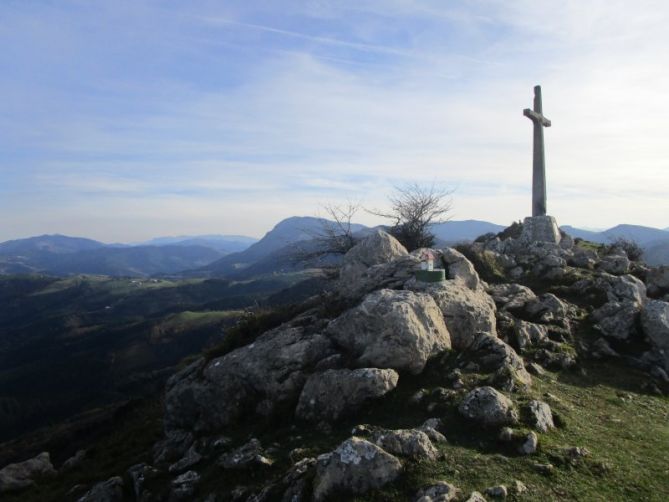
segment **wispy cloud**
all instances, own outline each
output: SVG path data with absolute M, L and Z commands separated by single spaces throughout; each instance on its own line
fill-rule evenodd
M 458 187 L 454 197 L 456 216 L 509 222 L 526 216 L 529 206 L 531 127 L 520 111 L 531 103 L 531 86 L 544 85 L 545 111 L 555 124 L 546 132 L 550 211 L 565 223 L 602 227 L 625 221 L 666 227 L 667 202 L 660 195 L 669 191 L 669 167 L 666 160 L 666 118 L 669 114 L 669 68 L 664 64 L 669 10 L 663 2 L 609 2 L 476 1 L 463 4 L 429 1 L 294 2 L 290 7 L 266 2 L 183 2 L 170 7 L 148 0 L 115 2 L 5 3 L 0 6 L 0 43 L 9 49 L 0 54 L 0 92 L 6 98 L 0 113 L 0 174 L 3 180 L 0 210 L 9 223 L 0 227 L 0 239 L 54 229 L 102 238 L 110 231 L 121 241 L 125 232 L 135 240 L 160 233 L 170 220 L 176 226 L 168 233 L 192 233 L 195 225 L 209 232 L 262 233 L 283 215 L 316 213 L 320 202 L 361 195 L 378 207 L 393 185 L 415 180 Z

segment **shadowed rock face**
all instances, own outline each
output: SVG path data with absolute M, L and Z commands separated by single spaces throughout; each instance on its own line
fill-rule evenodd
M 518 413 L 510 399 L 491 387 L 480 387 L 473 390 L 466 395 L 459 407 L 459 412 L 465 417 L 481 424 L 487 427 L 498 427 L 515 424 L 518 420 Z
M 273 330 L 258 338 L 255 343 L 235 350 L 224 356 L 206 363 L 198 361 L 170 379 L 167 386 L 165 407 L 166 411 L 165 423 L 168 430 L 182 428 L 200 431 L 215 430 L 230 424 L 249 412 L 269 416 L 278 408 L 295 402 L 307 378 L 307 372 L 322 359 L 334 355 L 335 351 L 329 339 L 321 334 L 308 334 L 301 328 L 286 327 Z
M 650 300 L 641 313 L 641 320 L 644 332 L 656 349 L 656 355 L 662 362 L 666 371 L 669 371 L 669 303 L 656 300 Z
M 441 283 L 429 284 L 411 280 L 404 285 L 407 289 L 426 293 L 433 298 L 440 310 L 450 334 L 452 343 L 454 349 L 463 349 L 469 346 L 480 332 L 496 334 L 496 307 L 491 297 L 483 289 L 473 290 L 458 281 L 446 281 Z
M 345 415 L 356 411 L 361 405 L 370 400 L 384 395 L 396 387 L 399 377 L 398 373 L 391 369 L 364 368 L 353 370 L 344 369 L 338 370 L 330 370 L 310 376 L 302 391 L 296 411 L 296 416 L 301 419 L 312 421 L 335 421 Z
M 336 345 L 355 358 L 357 365 L 402 370 L 417 374 L 422 371 L 429 357 L 451 347 L 450 336 L 443 319 L 441 312 L 430 295 L 385 289 L 369 294 L 359 306 L 346 312 L 330 323 L 325 332 Z
M 47 476 L 54 476 L 56 472 L 51 462 L 49 453 L 43 452 L 35 457 L 23 462 L 8 465 L 0 470 L 0 493 L 7 492 L 17 491 L 28 487 L 34 485 L 37 479 Z
M 347 493 L 360 494 L 382 486 L 396 479 L 401 472 L 402 464 L 398 459 L 381 448 L 363 439 L 353 437 L 341 443 L 333 452 L 318 457 L 317 469 L 313 496 L 316 501 L 325 500 L 328 495 L 336 490 Z

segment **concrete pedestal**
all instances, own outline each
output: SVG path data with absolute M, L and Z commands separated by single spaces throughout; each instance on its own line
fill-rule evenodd
M 524 220 L 522 233 L 520 237 L 521 242 L 529 244 L 533 242 L 547 242 L 559 244 L 561 239 L 561 235 L 555 218 L 547 215 L 539 216 L 526 217 Z

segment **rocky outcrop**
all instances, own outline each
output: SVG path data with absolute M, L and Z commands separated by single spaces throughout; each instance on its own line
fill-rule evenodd
M 359 306 L 346 312 L 329 324 L 325 332 L 338 347 L 354 359 L 357 366 L 387 368 L 418 374 L 422 371 L 429 358 L 451 347 L 450 337 L 439 308 L 429 295 L 417 293 L 384 289 L 368 295 Z
M 462 401 L 458 409 L 461 415 L 482 425 L 488 427 L 498 427 L 515 424 L 518 420 L 518 413 L 512 401 L 492 387 L 479 387 L 469 392 Z
M 386 266 L 398 258 L 408 256 L 408 252 L 399 241 L 387 233 L 380 230 L 377 230 L 362 240 L 349 250 L 344 257 L 337 289 L 345 296 L 356 297 L 377 288 L 374 286 L 394 275 Z M 368 269 L 375 266 L 381 266 L 386 268 L 382 272 L 378 269 L 367 275 Z M 411 259 L 408 263 L 415 263 L 418 259 Z M 383 287 L 380 283 L 378 287 Z
M 525 308 L 526 304 L 537 299 L 533 291 L 529 287 L 514 283 L 503 283 L 501 284 L 492 284 L 488 286 L 487 291 L 492 297 L 500 311 L 511 311 Z
M 641 322 L 643 327 L 643 331 L 655 349 L 655 355 L 664 365 L 665 371 L 669 371 L 669 303 L 656 300 L 650 300 L 645 306 L 641 313 Z
M 454 281 L 462 284 L 466 287 L 472 290 L 477 290 L 482 287 L 482 283 L 474 266 L 462 253 L 452 248 L 445 248 L 439 251 L 442 260 L 447 268 L 448 278 Z
M 330 370 L 310 376 L 302 390 L 296 411 L 296 416 L 301 419 L 315 422 L 324 421 L 328 422 L 335 421 L 348 414 L 355 412 L 365 403 L 370 400 L 381 397 L 395 388 L 399 378 L 398 373 L 392 369 L 363 368 L 354 370 L 343 369 L 339 370 Z
M 103 482 L 98 483 L 85 494 L 76 501 L 78 502 L 119 502 L 123 500 L 123 479 L 117 476 L 109 479 Z
M 495 316 L 496 308 L 492 299 L 483 289 L 473 290 L 456 281 L 448 281 L 432 284 L 411 280 L 404 285 L 409 290 L 427 293 L 434 299 L 442 314 L 451 337 L 451 341 L 454 349 L 461 350 L 467 348 L 475 339 L 477 333 L 489 333 L 496 334 L 496 321 Z
M 461 492 L 453 485 L 444 481 L 440 481 L 440 482 L 422 489 L 417 493 L 414 502 L 448 502 L 457 498 Z
M 0 493 L 16 491 L 32 486 L 41 478 L 52 476 L 56 475 L 56 471 L 50 460 L 50 456 L 48 452 L 44 452 L 31 459 L 19 463 L 9 464 L 0 470 Z
M 219 466 L 225 469 L 243 469 L 269 467 L 273 462 L 266 455 L 259 440 L 253 438 L 245 444 L 234 450 L 223 454 L 217 462 Z
M 530 425 L 540 432 L 546 432 L 555 427 L 552 412 L 550 406 L 545 402 L 536 400 L 532 400 L 528 404 L 526 411 Z
M 628 340 L 636 334 L 636 327 L 642 305 L 634 301 L 627 300 L 622 302 L 614 301 L 607 302 L 601 307 L 592 312 L 591 318 L 595 323 L 594 327 L 605 337 L 620 340 Z
M 658 297 L 663 294 L 669 293 L 669 266 L 658 266 L 660 267 L 651 268 L 646 275 L 646 282 L 648 294 L 654 297 Z
M 333 452 L 319 456 L 317 462 L 313 496 L 315 501 L 321 501 L 334 492 L 353 494 L 362 494 L 374 489 L 379 488 L 390 482 L 394 481 L 401 473 L 402 465 L 398 459 L 381 448 L 364 439 L 353 437 L 341 443 Z
M 406 457 L 416 460 L 436 460 L 438 456 L 438 452 L 425 432 L 415 429 L 402 429 L 398 430 L 385 430 L 377 432 L 372 436 L 375 444 L 384 450 L 395 455 Z
M 526 387 L 531 385 L 532 381 L 531 375 L 526 371 L 523 359 L 515 352 L 513 348 L 500 339 L 492 335 L 483 333 L 478 335 L 475 341 L 470 347 L 467 353 L 470 358 L 476 361 L 480 368 L 487 372 L 494 372 L 493 384 L 509 391 L 521 386 Z
M 165 400 L 165 422 L 167 430 L 183 428 L 199 431 L 216 430 L 232 423 L 248 413 L 270 416 L 279 409 L 293 407 L 307 379 L 307 373 L 321 360 L 336 353 L 329 338 L 317 333 L 308 333 L 301 327 L 280 327 L 264 334 L 253 343 L 208 362 L 201 360 L 194 363 L 168 381 Z

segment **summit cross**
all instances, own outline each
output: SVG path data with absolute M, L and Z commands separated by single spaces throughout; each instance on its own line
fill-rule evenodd
M 533 109 L 524 109 L 523 114 L 533 122 L 533 168 L 532 201 L 532 216 L 546 216 L 546 193 L 545 160 L 543 127 L 550 127 L 552 122 L 543 116 L 542 107 L 541 87 L 538 85 L 534 87 L 534 105 Z

